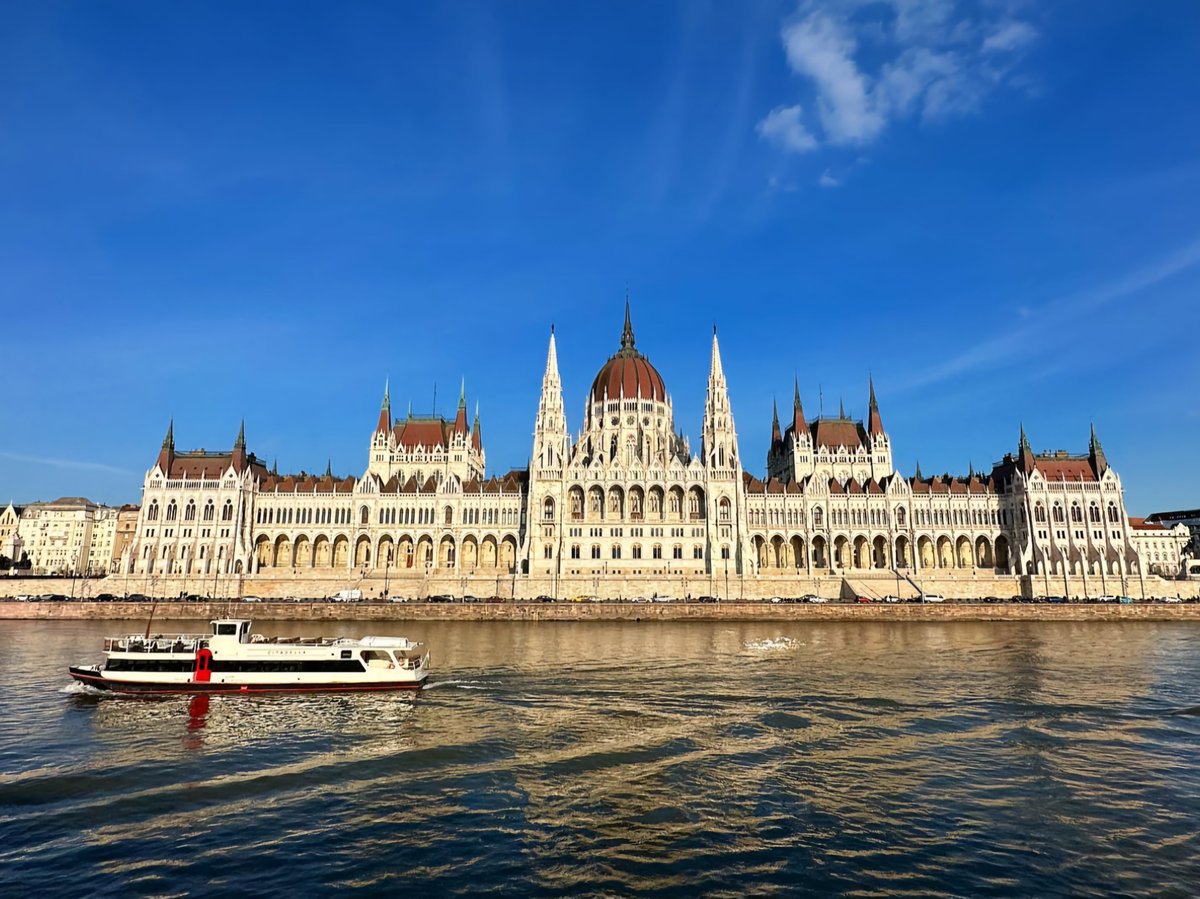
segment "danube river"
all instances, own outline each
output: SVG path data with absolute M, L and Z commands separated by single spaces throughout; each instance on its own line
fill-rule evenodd
M 6 896 L 245 894 L 288 897 L 338 890 L 406 895 L 730 896 L 842 892 L 900 895 L 1195 894 L 1200 868 L 1200 625 L 1184 623 L 524 623 L 462 622 L 345 624 L 342 634 L 400 633 L 429 642 L 435 663 L 430 687 L 417 696 L 232 697 L 150 700 L 95 698 L 67 685 L 67 663 L 96 660 L 103 634 L 137 627 L 118 623 L 6 621 L 0 627 L 0 884 Z M 268 633 L 314 634 L 330 625 L 272 623 Z

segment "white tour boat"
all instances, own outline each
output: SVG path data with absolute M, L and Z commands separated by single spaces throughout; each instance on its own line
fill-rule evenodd
M 430 657 L 424 646 L 401 637 L 371 636 L 352 638 L 269 637 L 251 633 L 249 619 L 213 619 L 211 633 L 184 635 L 134 635 L 104 639 L 105 661 L 99 665 L 69 667 L 73 679 L 100 690 L 137 694 L 378 691 L 420 689 L 426 680 Z

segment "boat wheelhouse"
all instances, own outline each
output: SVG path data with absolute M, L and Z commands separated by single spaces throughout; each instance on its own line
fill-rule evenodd
M 430 657 L 423 644 L 402 637 L 370 636 L 360 638 L 326 637 L 270 637 L 252 632 L 250 619 L 213 619 L 210 634 L 138 634 L 104 639 L 105 661 L 99 665 L 69 667 L 72 678 L 93 688 L 115 692 L 148 694 L 231 692 L 237 693 L 373 691 L 419 689 L 426 680 Z

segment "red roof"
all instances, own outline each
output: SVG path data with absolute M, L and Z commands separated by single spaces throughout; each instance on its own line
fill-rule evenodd
M 418 447 L 448 447 L 451 427 L 445 420 L 440 418 L 412 418 L 396 424 L 393 430 L 397 442 L 400 446 L 411 449 Z
M 1130 527 L 1136 530 L 1165 531 L 1169 530 L 1160 524 L 1147 522 L 1145 518 L 1139 517 L 1130 517 L 1129 520 Z
M 819 419 L 812 424 L 813 446 L 834 449 L 841 447 L 853 449 L 863 445 L 862 430 L 861 424 L 847 419 Z
M 1040 457 L 1035 457 L 1035 467 L 1049 481 L 1096 482 L 1097 478 L 1088 458 L 1077 459 L 1048 459 Z
M 593 400 L 600 401 L 606 397 L 610 399 L 639 397 L 662 402 L 666 400 L 665 385 L 661 376 L 647 358 L 632 349 L 623 349 L 608 360 L 598 373 L 593 383 L 591 393 Z

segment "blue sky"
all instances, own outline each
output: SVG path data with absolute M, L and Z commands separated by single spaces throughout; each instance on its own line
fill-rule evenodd
M 718 325 L 744 459 L 762 474 L 774 398 L 787 407 L 797 374 L 808 410 L 864 412 L 870 372 L 902 472 L 982 469 L 1014 447 L 1022 420 L 1035 447 L 1082 451 L 1094 420 L 1134 513 L 1200 504 L 1194 469 L 1200 430 L 1196 341 L 1200 324 L 1200 9 L 1194 2 L 1071 3 L 852 0 L 809 3 L 0 3 L 0 295 L 3 299 L 4 423 L 0 428 L 0 502 L 82 494 L 108 502 L 135 501 L 171 416 L 180 448 L 228 448 L 244 415 L 249 449 L 284 468 L 362 473 L 385 377 L 397 409 L 437 410 L 452 416 L 461 377 L 481 411 L 490 469 L 526 464 L 550 322 L 555 322 L 571 426 L 576 429 L 593 373 L 617 346 L 628 284 L 639 344 L 663 374 L 685 432 L 699 434 L 713 322 Z

